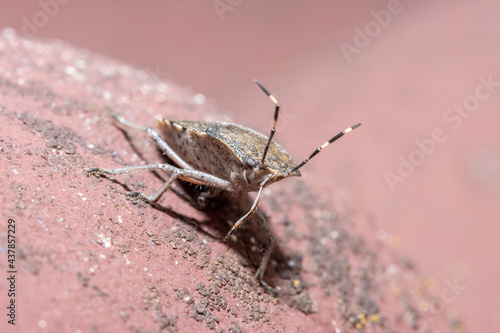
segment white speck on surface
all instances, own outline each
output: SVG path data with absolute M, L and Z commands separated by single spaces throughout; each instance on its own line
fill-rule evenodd
M 169 87 L 166 84 L 162 82 L 157 85 L 157 89 L 158 91 L 163 93 L 167 92 Z
M 396 265 L 391 265 L 387 267 L 387 271 L 386 269 L 388 275 L 393 275 L 397 273 L 398 273 L 399 269 L 400 268 Z
M 194 100 L 196 104 L 200 104 L 200 105 L 205 103 L 206 99 L 204 95 L 202 94 L 197 94 L 194 96 Z
M 111 246 L 111 242 L 110 237 L 106 237 L 102 234 L 97 234 L 97 237 L 102 241 L 103 245 L 105 248 L 109 248 Z
M 2 36 L 6 38 L 7 39 L 13 39 L 17 36 L 16 35 L 15 29 L 8 27 L 2 30 Z
M 339 235 L 338 231 L 334 230 L 330 232 L 330 237 L 334 239 L 336 239 L 340 236 Z
M 79 59 L 75 61 L 75 67 L 80 68 L 78 69 L 82 69 L 85 68 L 87 64 L 85 60 L 81 59 Z
M 77 69 L 74 67 L 70 66 L 66 66 L 64 70 L 66 74 L 74 76 L 72 75 L 75 75 L 77 73 Z

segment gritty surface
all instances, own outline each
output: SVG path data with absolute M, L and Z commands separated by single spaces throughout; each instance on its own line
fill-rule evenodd
M 125 193 L 132 191 L 150 193 L 159 187 L 165 178 L 163 174 L 139 173 L 111 178 L 86 177 L 85 170 L 92 167 L 112 167 L 157 162 L 163 158 L 154 145 L 144 134 L 133 130 L 125 132 L 113 125 L 110 115 L 117 112 L 137 124 L 152 125 L 156 116 L 213 121 L 231 121 L 212 106 L 201 103 L 171 82 L 160 82 L 130 67 L 58 42 L 24 41 L 10 31 L 4 31 L 0 39 L 0 215 L 1 219 L 0 248 L 2 273 L 6 271 L 7 219 L 16 221 L 17 318 L 15 327 L 7 324 L 5 318 L 0 323 L 1 332 L 75 332 L 176 332 L 199 331 L 238 332 L 323 332 L 329 331 L 394 332 L 466 332 L 456 314 L 442 308 L 431 280 L 421 276 L 412 263 L 392 247 L 391 238 L 355 210 L 338 199 L 330 200 L 316 197 L 300 179 L 289 179 L 266 189 L 260 208 L 269 218 L 277 243 L 264 279 L 281 292 L 278 299 L 264 292 L 253 276 L 261 255 L 261 233 L 250 222 L 227 243 L 220 242 L 230 225 L 244 213 L 248 202 L 225 196 L 212 201 L 204 211 L 192 204 L 197 187 L 177 183 L 154 207 L 130 198 Z M 6 303 L 6 279 L 0 279 L 2 305 Z

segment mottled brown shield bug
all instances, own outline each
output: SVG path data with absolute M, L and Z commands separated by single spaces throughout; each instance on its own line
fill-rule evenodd
M 153 164 L 141 166 L 129 166 L 112 169 L 94 168 L 87 170 L 87 175 L 98 174 L 115 175 L 147 170 L 162 170 L 171 176 L 158 191 L 149 196 L 142 194 L 134 193 L 148 203 L 156 203 L 174 180 L 179 179 L 195 184 L 204 185 L 212 189 L 201 194 L 199 201 L 202 205 L 207 197 L 216 196 L 221 191 L 226 191 L 244 194 L 249 192 L 258 191 L 256 197 L 249 211 L 237 221 L 227 234 L 226 239 L 251 216 L 256 213 L 264 188 L 282 179 L 293 176 L 300 176 L 299 169 L 324 148 L 344 135 L 362 124 L 357 124 L 341 132 L 316 149 L 309 157 L 299 164 L 295 164 L 286 150 L 272 140 L 274 135 L 279 113 L 279 103 L 262 84 L 254 80 L 275 105 L 273 128 L 268 136 L 239 125 L 228 123 L 161 119 L 156 122 L 161 135 L 151 128 L 132 124 L 117 114 L 113 117 L 121 124 L 137 129 L 146 131 L 159 147 L 177 166 L 167 164 Z M 265 251 L 260 265 L 255 274 L 258 281 L 269 290 L 274 290 L 261 281 L 274 245 L 273 236 L 267 221 L 261 214 L 257 214 L 260 218 L 269 238 L 269 244 Z

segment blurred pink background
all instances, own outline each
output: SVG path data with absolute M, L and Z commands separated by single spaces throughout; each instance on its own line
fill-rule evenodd
M 60 39 L 74 45 L 124 61 L 164 80 L 173 80 L 205 96 L 239 123 L 267 133 L 273 115 L 273 105 L 253 82 L 256 77 L 276 96 L 283 108 L 276 138 L 299 162 L 334 134 L 352 124 L 362 122 L 363 126 L 323 152 L 303 169 L 303 180 L 316 188 L 320 197 L 334 191 L 341 193 L 358 214 L 367 216 L 393 236 L 395 245 L 414 259 L 423 274 L 430 276 L 444 292 L 455 282 L 461 286 L 448 306 L 458 310 L 471 332 L 500 332 L 499 236 L 500 230 L 500 142 L 498 132 L 500 104 L 500 1 L 384 1 L 342 2 L 262 1 L 227 0 L 199 1 L 94 1 L 40 0 L 36 1 L 3 1 L 0 7 L 0 28 L 11 27 L 26 38 Z M 158 110 L 164 115 L 175 118 L 168 110 Z

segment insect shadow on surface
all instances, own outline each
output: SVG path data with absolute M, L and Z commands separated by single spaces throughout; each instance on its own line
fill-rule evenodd
M 275 242 L 267 219 L 260 213 L 256 214 L 264 189 L 271 184 L 286 178 L 301 175 L 299 170 L 323 149 L 347 133 L 360 126 L 361 124 L 354 125 L 339 133 L 313 151 L 311 155 L 300 163 L 296 164 L 285 149 L 272 140 L 276 130 L 280 107 L 276 98 L 260 82 L 254 80 L 275 105 L 273 126 L 268 136 L 242 126 L 232 123 L 161 119 L 156 122 L 161 135 L 153 129 L 131 123 L 119 115 L 112 116 L 119 123 L 128 127 L 147 132 L 163 153 L 167 155 L 174 164 L 158 163 L 139 166 L 128 166 L 111 169 L 94 168 L 87 170 L 87 175 L 100 174 L 116 175 L 135 172 L 161 170 L 170 175 L 169 179 L 156 191 L 150 195 L 133 192 L 134 196 L 152 204 L 157 202 L 175 180 L 180 179 L 193 184 L 207 186 L 209 190 L 198 195 L 198 202 L 203 206 L 207 199 L 218 196 L 223 191 L 232 193 L 234 197 L 246 197 L 248 192 L 258 192 L 249 210 L 236 221 L 225 237 L 227 239 L 251 217 L 255 217 L 268 238 L 260 264 L 255 274 L 256 279 L 267 291 L 277 294 L 276 290 L 265 283 L 262 279 Z

